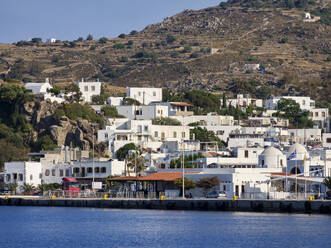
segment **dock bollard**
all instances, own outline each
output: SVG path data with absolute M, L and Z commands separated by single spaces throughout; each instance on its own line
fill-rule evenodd
M 7 200 L 9 199 L 9 195 L 7 195 L 3 198 Z
M 160 198 L 160 200 L 164 200 L 165 198 L 165 196 L 163 194 Z
M 104 200 L 106 200 L 108 199 L 108 194 L 104 194 L 104 198 L 103 196 Z
M 57 197 L 53 195 L 52 197 L 51 195 L 51 200 L 55 200 L 56 198 Z
M 309 201 L 312 201 L 314 198 L 314 196 L 309 196 Z
M 238 196 L 234 196 L 233 199 L 233 201 L 236 201 L 238 198 Z

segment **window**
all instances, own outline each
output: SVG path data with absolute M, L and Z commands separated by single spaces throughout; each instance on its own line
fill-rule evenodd
M 92 167 L 88 167 L 87 169 L 87 173 L 93 173 L 93 171 Z
M 17 174 L 15 172 L 13 175 L 13 179 L 16 180 L 17 180 Z
M 101 167 L 101 173 L 106 173 L 106 167 Z
M 86 91 L 88 91 L 88 86 L 84 86 L 84 91 L 88 92 Z
M 154 90 L 153 95 L 154 96 L 156 96 L 156 92 Z
M 108 139 L 108 135 L 109 134 L 105 133 L 105 139 Z
M 47 169 L 45 172 L 45 176 L 49 176 L 50 174 L 50 170 Z
M 322 112 L 322 117 L 325 117 L 326 116 L 325 112 Z
M 148 126 L 144 126 L 144 131 L 148 131 Z
M 31 173 L 30 178 L 30 180 L 33 180 L 33 175 Z
M 142 126 L 140 125 L 138 125 L 138 132 L 142 132 Z
M 159 109 L 157 112 L 159 115 L 161 113 Z
M 156 130 L 154 133 L 154 137 L 158 137 L 158 132 Z
M 317 112 L 315 112 L 315 117 L 318 117 L 319 115 L 319 113 Z
M 327 138 L 326 141 L 327 143 L 331 143 L 331 138 Z
M 141 92 L 138 92 L 138 95 L 141 96 Z
M 19 181 L 23 181 L 23 174 L 19 174 Z
M 138 141 L 141 141 L 142 140 L 142 136 L 140 134 L 138 137 Z
M 95 173 L 99 173 L 100 172 L 100 168 L 99 167 L 95 167 Z
M 55 176 L 56 174 L 56 173 L 55 169 L 52 169 L 52 176 Z
M 80 171 L 79 167 L 75 167 L 73 170 L 74 173 L 79 173 Z
M 226 191 L 226 185 L 223 185 L 223 191 Z M 185 181 L 185 180 L 184 179 L 184 181 Z
M 95 86 L 91 86 L 91 91 L 95 91 Z
M 182 138 L 185 138 L 185 132 L 182 132 Z
M 69 176 L 70 174 L 69 169 L 66 169 L 65 174 L 65 176 Z
M 10 181 L 11 180 L 11 176 L 12 175 L 8 174 L 6 176 L 6 181 Z
M 303 100 L 302 103 L 304 106 L 306 104 L 305 100 Z
M 280 159 L 280 164 L 283 168 L 283 161 L 284 160 Z
M 177 132 L 173 132 L 173 138 L 177 138 Z
M 265 163 L 263 159 L 262 161 L 262 165 L 263 167 Z
M 63 177 L 64 173 L 63 174 L 63 169 L 60 169 L 60 177 Z
M 245 150 L 245 158 L 248 158 L 249 152 L 248 150 Z
M 42 179 L 42 173 L 39 174 L 39 179 Z

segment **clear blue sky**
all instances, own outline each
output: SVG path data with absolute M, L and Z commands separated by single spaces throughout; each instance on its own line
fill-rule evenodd
M 169 17 L 186 9 L 199 9 L 217 5 L 222 1 L 220 0 L 1 0 L 0 27 L 1 32 L 0 37 L 0 43 L 10 43 L 34 37 L 40 37 L 44 39 L 52 37 L 62 40 L 71 40 L 76 39 L 81 36 L 85 38 L 90 32 L 96 39 L 105 36 L 109 38 L 116 37 L 121 33 L 128 33 L 133 30 L 142 30 L 146 25 L 156 23 L 162 21 L 165 17 Z

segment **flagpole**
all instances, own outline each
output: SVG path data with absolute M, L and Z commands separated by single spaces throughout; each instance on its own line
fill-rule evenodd
M 297 182 L 297 177 L 298 173 L 297 162 L 297 158 L 296 160 L 296 164 L 295 162 L 296 169 L 295 167 L 296 177 L 295 190 L 296 194 L 296 198 L 298 201 L 298 197 Z

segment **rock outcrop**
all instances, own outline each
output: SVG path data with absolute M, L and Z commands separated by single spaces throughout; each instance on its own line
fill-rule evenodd
M 67 146 L 78 147 L 82 149 L 88 149 L 92 148 L 93 138 L 96 146 L 97 146 L 96 134 L 99 128 L 97 125 L 93 127 L 91 123 L 87 120 L 82 119 L 72 120 L 64 116 L 60 118 L 56 118 L 54 115 L 56 111 L 60 105 L 56 103 L 52 103 L 48 101 L 43 101 L 37 100 L 37 101 L 26 103 L 24 106 L 24 112 L 27 120 L 32 126 L 34 130 L 33 137 L 35 140 L 43 135 L 49 135 L 54 142 L 59 146 Z

